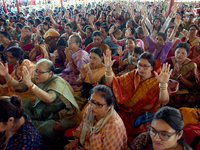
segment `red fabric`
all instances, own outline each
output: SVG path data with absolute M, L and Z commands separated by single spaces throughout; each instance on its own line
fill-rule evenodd
M 14 69 L 14 66 L 12 65 L 8 65 L 8 70 L 10 75 L 12 73 Z
M 69 137 L 73 137 L 73 131 L 77 130 L 75 129 L 77 128 L 71 128 L 67 130 L 66 129 L 64 136 Z
M 93 47 L 93 43 L 90 43 L 85 49 L 85 51 L 89 53 L 89 52 Z
M 33 43 L 29 43 L 29 44 L 23 46 L 23 50 L 25 51 L 30 50 L 35 47 L 31 44 Z
M 187 144 L 189 144 L 193 149 L 194 147 L 193 143 L 194 143 L 193 141 L 196 136 L 199 136 L 200 138 L 200 125 L 188 124 L 184 127 L 183 131 L 184 129 L 185 134 L 185 138 L 187 142 Z M 198 141 L 198 145 L 195 140 L 196 145 L 195 143 L 196 150 L 200 150 L 200 141 Z

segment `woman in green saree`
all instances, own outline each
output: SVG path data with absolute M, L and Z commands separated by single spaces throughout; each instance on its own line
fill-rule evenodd
M 57 131 L 64 131 L 69 128 L 73 128 L 79 125 L 82 119 L 82 117 L 77 104 L 72 94 L 73 90 L 69 84 L 63 79 L 59 77 L 53 75 L 54 67 L 53 63 L 49 60 L 45 59 L 41 59 L 41 60 L 37 62 L 36 67 L 35 74 L 35 78 L 31 78 L 31 77 L 26 67 L 23 67 L 22 73 L 23 75 L 23 81 L 19 82 L 11 77 L 8 73 L 8 68 L 6 63 L 5 67 L 1 62 L 0 65 L 0 73 L 6 80 L 9 85 L 16 89 L 31 89 L 35 96 L 36 100 L 34 104 L 31 100 L 23 99 L 23 104 L 25 112 L 33 121 L 36 127 L 43 137 L 45 142 L 52 142 L 57 136 Z

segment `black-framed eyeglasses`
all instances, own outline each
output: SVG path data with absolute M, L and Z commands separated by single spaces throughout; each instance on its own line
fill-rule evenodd
M 98 108 L 102 108 L 104 105 L 108 105 L 106 104 L 100 104 L 93 101 L 93 99 L 89 98 L 88 101 L 90 105 L 94 105 Z
M 177 132 L 171 134 L 167 134 L 167 133 L 161 131 L 161 132 L 156 131 L 153 127 L 149 127 L 149 131 L 150 135 L 154 137 L 158 134 L 160 139 L 164 141 L 168 141 L 170 137 L 176 134 Z
M 42 72 L 35 70 L 34 71 L 35 74 L 39 74 L 40 75 L 45 73 L 49 73 L 51 71 Z

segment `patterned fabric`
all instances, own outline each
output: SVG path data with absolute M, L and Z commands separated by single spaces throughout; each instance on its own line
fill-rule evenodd
M 81 49 L 79 50 L 72 55 L 72 59 L 76 69 L 80 72 L 82 67 L 89 62 L 89 56 L 87 52 Z M 71 85 L 73 89 L 77 88 L 76 81 L 79 75 L 77 74 L 76 76 L 70 66 L 69 62 L 66 67 L 62 72 L 63 73 L 61 73 L 56 76 L 59 76 L 63 78 Z
M 167 58 L 169 58 L 173 56 L 175 56 L 175 47 L 180 41 L 181 43 L 181 40 L 177 38 L 175 38 L 170 50 L 168 54 Z
M 100 47 L 105 55 L 106 50 L 111 48 L 106 44 L 102 43 Z M 90 50 L 96 46 L 92 43 L 88 44 L 88 45 L 85 49 L 85 51 L 89 53 Z
M 113 41 L 114 44 L 119 44 L 117 45 L 125 46 L 125 44 L 126 38 L 122 39 L 123 40 L 118 40 L 114 38 Z M 138 47 L 140 47 L 144 49 L 144 42 L 140 39 L 136 39 L 136 43 Z
M 103 149 L 110 150 L 123 150 L 127 148 L 127 139 L 126 132 L 123 121 L 121 119 L 117 113 L 117 117 L 115 118 L 111 118 L 102 128 L 98 133 L 92 133 L 89 131 L 86 136 L 86 140 L 83 147 L 87 150 L 91 149 L 94 150 L 99 150 Z M 86 121 L 86 117 L 89 111 L 89 108 L 91 107 L 88 106 L 85 111 L 83 116 L 83 120 L 79 126 L 74 133 L 74 136 L 76 136 L 82 131 L 83 125 L 84 125 Z
M 196 100 L 199 94 L 198 89 L 199 80 L 197 70 L 197 64 L 191 61 L 189 63 L 179 66 L 182 76 L 191 82 L 193 82 L 195 83 L 195 87 L 192 89 L 189 88 L 189 87 L 182 83 L 181 78 L 177 79 L 177 76 L 170 75 L 172 76 L 170 78 L 179 82 L 179 90 L 175 95 L 171 96 L 170 95 L 170 100 L 169 105 L 177 108 L 184 107 L 194 107 L 195 103 Z M 171 65 L 171 69 L 175 68 L 174 67 L 175 61 L 174 57 L 171 57 L 166 60 L 167 63 Z M 174 64 L 173 62 L 174 59 Z
M 1 86 L 0 84 L 0 95 L 3 96 L 7 95 L 8 96 L 17 95 L 22 98 L 31 98 L 33 101 L 35 98 L 35 96 L 31 90 L 29 90 L 25 92 L 16 92 L 15 89 L 8 84 L 4 85 Z M 36 67 L 35 64 L 34 64 L 30 61 L 28 59 L 24 59 L 22 63 L 19 65 L 18 72 L 19 75 L 22 76 L 22 72 L 23 66 L 26 66 L 29 72 L 29 73 L 31 76 L 32 78 L 34 75 L 34 71 L 33 71 L 35 68 Z M 10 74 L 16 81 L 17 79 L 17 77 L 15 75 L 15 71 L 11 71 L 13 72 Z M 13 69 L 13 66 L 12 67 Z
M 35 128 L 33 123 L 30 118 L 26 114 L 25 116 L 26 120 L 25 122 L 15 134 L 14 132 L 14 135 L 10 137 L 10 138 L 8 142 L 8 146 L 7 144 L 6 150 L 39 150 L 45 150 L 45 147 L 44 147 L 42 138 L 38 130 Z

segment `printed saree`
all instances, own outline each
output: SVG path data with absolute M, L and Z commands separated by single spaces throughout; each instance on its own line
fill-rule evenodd
M 74 91 L 76 92 L 74 92 L 74 96 L 78 104 L 80 109 L 82 109 L 85 104 L 86 104 L 87 100 L 86 98 L 82 98 L 81 95 L 81 91 L 83 87 L 84 86 L 79 86 L 81 87 L 77 87 Z M 100 81 L 101 83 L 102 76 L 103 78 L 106 70 L 106 68 L 104 65 L 103 67 L 95 69 L 93 69 L 91 70 L 93 75 L 93 80 L 99 83 Z M 87 75 L 84 81 L 86 83 L 90 83 L 89 76 L 90 75 Z M 90 67 L 90 63 L 89 63 L 84 66 L 85 68 Z M 79 76 L 80 78 L 80 75 Z
M 0 85 L 0 95 L 2 96 L 6 96 L 4 95 L 8 96 L 17 95 L 22 98 L 31 98 L 32 101 L 36 100 L 35 99 L 35 97 L 31 90 L 29 90 L 25 92 L 19 92 L 15 91 L 15 89 L 8 84 L 4 84 L 6 85 Z M 32 70 L 34 70 L 36 66 L 32 62 L 27 59 L 24 59 L 22 63 L 19 65 L 18 72 L 19 75 L 22 76 L 22 72 L 23 66 L 26 66 L 32 78 L 34 75 L 34 71 Z M 17 77 L 15 75 L 15 71 L 11 71 L 13 72 L 9 74 L 12 76 L 16 81 L 17 79 Z M 13 70 L 13 66 L 12 65 L 10 70 Z
M 120 110 L 119 114 L 122 119 L 124 122 L 126 128 L 129 141 L 133 140 L 133 136 L 141 132 L 145 132 L 146 129 L 135 128 L 134 125 L 135 120 L 142 114 L 146 112 L 155 112 L 160 108 L 160 104 L 158 100 L 159 98 L 159 83 L 154 75 L 153 77 L 152 77 L 142 82 L 140 76 L 137 70 L 137 69 L 119 77 L 113 77 L 113 92 L 116 98 L 120 105 Z M 160 73 L 161 66 L 160 62 L 157 61 L 157 65 L 155 71 L 159 73 Z M 148 110 L 142 109 L 146 106 L 151 104 L 153 104 L 152 108 Z
M 168 105 L 178 108 L 183 107 L 194 107 L 196 100 L 199 94 L 198 89 L 200 88 L 198 87 L 199 81 L 197 69 L 197 64 L 191 61 L 190 62 L 181 66 L 179 66 L 182 76 L 191 82 L 193 82 L 196 84 L 194 88 L 192 89 L 191 89 L 182 83 L 181 78 L 177 79 L 177 77 L 172 75 L 171 76 L 170 78 L 179 82 L 179 90 L 175 95 L 171 96 L 170 97 L 170 101 Z M 170 58 L 165 61 L 168 62 L 168 64 L 170 64 L 172 69 L 174 68 L 174 64 L 172 60 L 172 58 Z

